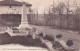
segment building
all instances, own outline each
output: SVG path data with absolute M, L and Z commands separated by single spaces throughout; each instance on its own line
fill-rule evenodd
M 2 1 L 0 1 L 0 17 L 1 19 L 0 19 L 0 23 L 4 25 L 8 25 L 8 26 L 15 26 L 16 25 L 16 26 L 19 26 L 21 24 L 21 21 L 23 21 L 24 22 L 24 20 L 26 20 L 27 21 L 27 15 L 29 14 L 29 10 L 30 10 L 30 8 L 32 5 L 27 2 L 26 4 L 25 2 L 20 2 L 15 0 L 2 0 Z M 25 18 L 22 18 L 22 17 L 25 17 Z M 21 20 L 24 19 L 24 20 Z M 22 18 L 22 19 L 21 19 Z M 26 19 L 25 19 L 26 18 Z

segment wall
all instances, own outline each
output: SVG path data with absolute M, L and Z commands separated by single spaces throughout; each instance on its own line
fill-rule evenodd
M 67 15 L 63 15 L 61 16 L 57 15 L 53 15 L 45 14 L 45 17 L 44 14 L 40 14 L 36 15 L 38 14 L 34 14 L 30 16 L 28 16 L 29 23 L 32 24 L 36 25 L 40 25 L 44 26 L 42 25 L 47 26 L 52 26 L 54 28 L 69 29 L 74 30 L 80 30 L 80 15 L 75 15 L 77 14 L 71 15 L 70 14 L 68 18 Z
M 0 14 L 21 14 L 22 10 L 22 6 L 0 6 Z M 29 12 L 28 11 L 29 7 L 25 7 L 27 8 L 25 9 L 28 14 Z

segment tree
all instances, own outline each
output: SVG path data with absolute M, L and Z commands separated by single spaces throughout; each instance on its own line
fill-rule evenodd
M 69 0 L 67 0 L 66 3 L 66 13 L 67 17 L 66 15 L 67 23 L 67 29 L 69 29 L 69 19 L 70 9 L 70 5 Z
M 80 7 L 76 5 L 77 7 L 75 13 L 76 16 L 78 16 L 73 19 L 77 18 L 76 19 L 75 21 L 74 19 L 75 23 L 74 21 L 74 26 L 78 28 L 77 29 L 80 33 L 80 17 L 79 19 L 80 15 Z
M 46 27 L 48 25 L 52 25 L 53 14 L 52 16 L 51 12 L 51 8 L 49 6 L 48 14 L 45 14 L 45 9 L 44 12 L 44 18 L 46 23 Z
M 55 14 L 59 14 L 59 15 L 63 14 L 65 6 L 65 3 L 63 2 L 61 2 L 56 6 L 53 5 L 52 8 L 52 13 Z
M 62 15 L 64 14 L 65 8 L 65 3 L 64 2 L 60 2 L 57 6 L 52 6 L 52 13 L 55 14 L 59 15 L 59 17 L 58 17 L 60 20 L 60 28 L 62 28 Z
M 77 7 L 76 12 L 75 10 L 75 14 L 80 14 L 80 7 Z

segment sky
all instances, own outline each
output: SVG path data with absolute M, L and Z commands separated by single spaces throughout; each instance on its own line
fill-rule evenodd
M 53 0 L 17 0 L 19 1 L 23 1 L 28 2 L 33 5 L 32 6 L 31 8 L 36 11 L 38 10 L 39 13 L 43 13 L 44 9 L 48 9 L 48 8 L 51 4 L 52 6 Z
M 59 1 L 65 2 L 67 0 L 16 0 L 22 2 L 24 2 L 22 1 L 28 2 L 33 5 L 32 6 L 31 8 L 36 11 L 37 9 L 39 13 L 43 13 L 45 11 L 43 10 L 48 10 L 51 5 L 52 5 L 53 1 L 55 1 L 55 4 L 59 3 Z M 77 2 L 75 1 L 80 2 L 80 0 L 68 0 L 71 2 Z
M 59 3 L 61 1 L 61 2 L 65 2 L 67 0 L 18 0 L 18 1 L 22 1 L 29 2 L 31 5 L 32 3 L 32 9 L 35 10 L 37 9 L 40 14 L 45 12 L 43 11 L 45 10 L 49 10 L 49 8 L 53 3 L 53 1 L 55 1 L 55 4 Z M 80 2 L 80 0 L 69 0 L 70 4 L 72 2 L 77 2 L 75 1 Z

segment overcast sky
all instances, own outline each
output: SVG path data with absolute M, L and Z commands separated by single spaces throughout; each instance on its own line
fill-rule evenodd
M 32 4 L 32 9 L 36 10 L 37 9 L 39 13 L 43 13 L 43 10 L 47 8 L 52 4 L 53 0 L 17 0 L 20 1 L 30 2 L 28 3 Z
M 58 3 L 60 1 L 65 2 L 65 0 L 19 0 L 17 1 L 21 1 L 22 3 L 22 1 L 29 2 L 31 5 L 32 3 L 32 9 L 36 10 L 37 8 L 39 12 L 39 13 L 43 13 L 43 10 L 46 9 L 46 11 L 51 4 L 52 6 L 53 1 L 55 1 L 55 3 Z M 70 2 L 75 1 L 73 2 L 77 1 L 80 2 L 80 0 L 69 0 Z
M 51 4 L 52 6 L 53 1 L 55 1 L 56 4 L 61 1 L 64 2 L 65 2 L 65 0 L 17 0 L 19 1 L 23 1 L 28 2 L 32 4 L 32 9 L 38 9 L 39 13 L 43 13 L 44 11 L 42 10 L 46 9 L 46 11 Z M 78 1 L 79 3 L 80 0 L 68 0 L 71 2 L 69 3 Z

